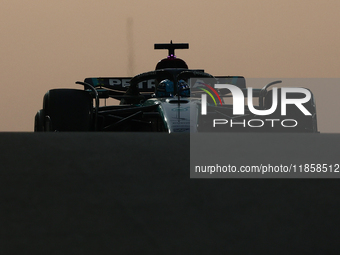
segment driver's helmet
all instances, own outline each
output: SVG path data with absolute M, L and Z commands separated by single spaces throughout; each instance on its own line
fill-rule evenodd
M 168 79 L 164 79 L 166 80 L 162 80 L 158 85 L 155 92 L 156 97 L 173 97 L 174 95 L 174 86 L 172 81 Z M 190 96 L 190 89 L 187 83 L 183 80 L 179 80 L 177 84 L 178 88 L 177 86 L 179 95 L 182 96 L 186 97 Z
M 187 82 L 183 80 L 179 80 L 178 83 L 178 88 L 179 94 L 180 96 L 189 97 L 190 95 L 190 88 Z

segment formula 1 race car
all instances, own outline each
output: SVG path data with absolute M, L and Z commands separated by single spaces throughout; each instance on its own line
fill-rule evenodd
M 163 59 L 157 63 L 155 70 L 139 74 L 131 78 L 124 77 L 104 78 L 87 78 L 82 82 L 75 82 L 85 89 L 51 89 L 45 95 L 43 101 L 43 109 L 39 110 L 35 117 L 35 131 L 130 131 L 137 132 L 141 131 L 162 132 L 273 132 L 317 132 L 316 110 L 313 95 L 308 89 L 300 88 L 268 88 L 282 81 L 275 81 L 266 85 L 261 89 L 246 88 L 245 78 L 241 76 L 214 76 L 201 70 L 189 69 L 185 61 L 175 56 L 175 49 L 188 49 L 189 45 L 184 43 L 174 44 L 171 40 L 170 44 L 155 44 L 155 49 L 167 49 L 169 53 L 167 58 Z M 100 106 L 100 99 L 114 98 L 120 101 L 119 105 Z M 226 100 L 232 97 L 233 104 L 227 104 Z M 245 98 L 250 98 L 247 105 L 244 104 Z M 254 100 L 259 104 L 253 105 Z

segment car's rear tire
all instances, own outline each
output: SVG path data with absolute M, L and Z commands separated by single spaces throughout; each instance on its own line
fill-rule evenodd
M 44 131 L 93 131 L 93 99 L 91 95 L 87 92 L 82 90 L 70 89 L 54 89 L 49 91 L 44 95 L 43 107 L 45 118 L 44 122 L 45 124 Z
M 42 109 L 40 110 L 39 110 L 35 116 L 34 131 L 37 132 L 44 132 L 45 130 L 45 114 L 43 109 Z

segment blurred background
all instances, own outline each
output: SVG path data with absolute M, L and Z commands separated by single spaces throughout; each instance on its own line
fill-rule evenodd
M 160 59 L 166 56 L 166 51 L 153 49 L 154 43 L 168 43 L 171 39 L 175 43 L 189 43 L 190 50 L 177 50 L 176 55 L 184 59 L 191 68 L 201 68 L 214 75 L 242 75 L 248 78 L 263 78 L 282 79 L 285 83 L 285 78 L 299 78 L 302 84 L 295 85 L 310 88 L 316 97 L 319 130 L 324 133 L 340 132 L 339 103 L 338 97 L 340 90 L 339 78 L 340 56 L 340 36 L 339 32 L 340 16 L 340 1 L 336 0 L 214 0 L 210 1 L 196 0 L 174 0 L 170 1 L 156 0 L 84 0 L 50 1 L 34 0 L 30 1 L 2 0 L 0 4 L 0 31 L 1 35 L 0 80 L 1 91 L 0 102 L 0 131 L 33 131 L 35 114 L 42 106 L 42 99 L 47 90 L 54 88 L 83 88 L 73 83 L 87 77 L 110 76 L 132 76 L 141 72 L 152 70 Z M 266 84 L 253 84 L 247 86 L 260 87 Z

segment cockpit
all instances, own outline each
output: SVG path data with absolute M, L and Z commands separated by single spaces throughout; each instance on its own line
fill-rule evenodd
M 175 94 L 175 89 L 174 82 L 168 79 L 164 79 L 156 85 L 155 92 L 155 96 L 158 97 L 173 97 Z M 186 81 L 182 79 L 178 81 L 177 82 L 177 94 L 182 97 L 189 97 L 190 95 L 190 87 Z

